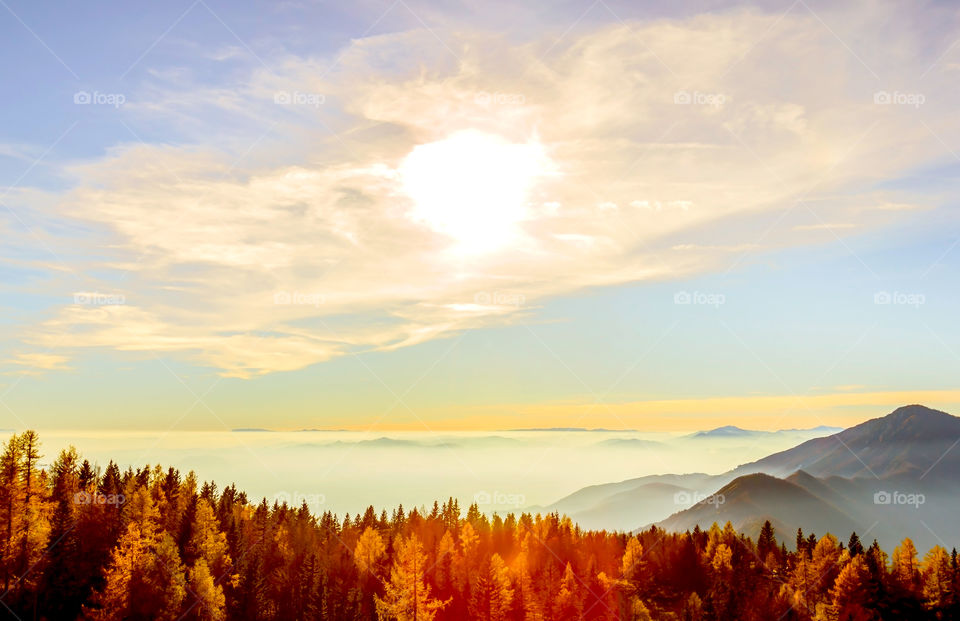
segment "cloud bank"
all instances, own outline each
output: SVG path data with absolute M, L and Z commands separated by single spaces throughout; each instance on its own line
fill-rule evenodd
M 950 156 L 945 147 L 958 138 L 956 61 L 916 39 L 910 28 L 856 28 L 848 16 L 798 10 L 785 15 L 743 11 L 681 19 L 613 24 L 566 36 L 513 41 L 471 30 L 414 31 L 356 39 L 335 58 L 279 57 L 270 71 L 257 64 L 243 82 L 212 89 L 160 76 L 125 106 L 132 122 L 167 123 L 197 136 L 192 144 L 119 144 L 104 157 L 71 165 L 72 190 L 37 200 L 44 217 L 58 222 L 57 245 L 72 248 L 85 288 L 58 292 L 65 299 L 24 328 L 24 346 L 54 355 L 22 354 L 18 363 L 62 369 L 70 352 L 91 348 L 179 356 L 236 378 L 293 370 L 352 352 L 402 347 L 476 328 L 528 320 L 545 300 L 595 287 L 687 276 L 736 266 L 756 253 L 829 240 L 892 223 L 943 198 L 909 195 L 882 183 Z M 465 156 L 449 163 L 464 188 L 461 197 L 442 195 L 450 210 L 471 210 L 455 221 L 501 239 L 478 250 L 464 247 L 436 203 L 427 211 L 413 199 L 404 164 L 415 149 L 447 140 L 466 131 L 537 153 L 542 165 L 522 186 L 522 201 L 509 209 L 473 200 L 477 189 L 499 184 L 495 168 Z M 249 124 L 250 142 L 226 144 L 217 131 Z M 96 251 L 75 235 L 76 230 L 95 232 Z M 878 12 L 878 23 L 896 22 L 895 7 Z M 506 224 L 483 228 L 486 212 Z

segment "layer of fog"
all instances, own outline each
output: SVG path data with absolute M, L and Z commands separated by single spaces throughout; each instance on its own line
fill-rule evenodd
M 199 481 L 215 481 L 220 488 L 233 483 L 251 499 L 285 500 L 298 505 L 305 500 L 313 512 L 355 513 L 370 505 L 380 508 L 431 506 L 433 501 L 455 496 L 463 507 L 476 500 L 485 512 L 505 512 L 525 507 L 547 505 L 583 487 L 658 473 L 720 473 L 830 431 L 814 430 L 722 438 L 635 432 L 566 432 L 544 431 L 423 434 L 419 433 L 372 433 L 329 431 L 278 432 L 82 432 L 41 434 L 45 463 L 51 463 L 60 449 L 73 444 L 83 456 L 102 468 L 112 459 L 123 468 L 159 464 L 197 473 Z

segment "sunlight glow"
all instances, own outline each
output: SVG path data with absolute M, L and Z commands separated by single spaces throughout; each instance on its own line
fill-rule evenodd
M 457 250 L 464 252 L 487 252 L 501 247 L 517 234 L 517 224 L 524 219 L 530 193 L 537 179 L 551 172 L 551 163 L 539 142 L 511 143 L 498 136 L 471 130 L 456 133 L 440 141 L 417 146 L 405 157 L 399 169 L 405 192 L 414 200 L 414 207 L 410 215 L 414 220 L 425 224 L 435 231 L 453 237 L 457 242 Z

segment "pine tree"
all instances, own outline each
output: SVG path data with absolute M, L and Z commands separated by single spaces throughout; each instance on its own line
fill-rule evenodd
M 919 565 L 917 553 L 915 546 L 910 538 L 905 538 L 900 545 L 894 551 L 892 572 L 894 577 L 903 588 L 912 593 L 919 592 L 920 578 Z
M 376 603 L 378 614 L 381 619 L 392 619 L 398 621 L 432 621 L 439 610 L 446 606 L 449 601 L 441 601 L 430 596 L 430 587 L 424 582 L 424 575 L 427 569 L 427 557 L 417 536 L 413 535 L 407 538 L 400 538 L 394 545 L 394 563 L 391 569 L 390 579 L 386 584 L 384 598 L 377 596 Z
M 0 459 L 0 527 L 2 534 L 0 545 L 0 571 L 3 575 L 4 589 L 4 603 L 18 607 L 29 592 L 35 592 L 39 582 L 40 572 L 32 571 L 44 557 L 49 539 L 51 507 L 46 498 L 47 481 L 44 473 L 38 469 L 40 443 L 37 434 L 30 429 L 19 435 L 14 434 L 8 442 Z
M 113 551 L 103 587 L 93 598 L 94 607 L 84 607 L 85 617 L 91 621 L 117 621 L 127 618 L 130 612 L 131 585 L 144 553 L 144 543 L 139 528 L 132 522 Z
M 863 619 L 867 613 L 865 607 L 867 599 L 865 595 L 865 585 L 868 579 L 869 575 L 866 563 L 861 555 L 852 558 L 839 573 L 830 592 L 831 604 L 830 611 L 835 619 Z
M 378 575 L 379 563 L 380 559 L 384 556 L 386 549 L 380 533 L 373 526 L 368 526 L 363 532 L 358 540 L 354 550 L 354 560 L 361 574 L 368 573 L 374 578 Z
M 849 539 L 847 547 L 849 551 L 851 557 L 855 557 L 863 553 L 864 549 L 861 541 L 859 537 L 855 531 L 850 534 L 851 535 Z
M 495 553 L 490 557 L 488 581 L 490 586 L 488 603 L 489 617 L 490 621 L 505 621 L 508 617 L 514 597 L 514 592 L 509 570 L 499 555 Z
M 374 597 L 377 583 L 382 575 L 381 563 L 386 553 L 386 547 L 379 532 L 372 526 L 367 526 L 359 538 L 353 552 L 354 562 L 359 572 L 358 580 L 361 590 L 366 593 L 361 597 L 363 612 L 368 617 L 376 610 L 376 606 Z
M 22 471 L 24 480 L 23 485 L 24 503 L 23 507 L 24 513 L 23 530 L 20 543 L 21 547 L 19 568 L 18 573 L 22 576 L 38 557 L 42 553 L 46 539 L 46 533 L 40 534 L 36 533 L 35 529 L 43 528 L 42 524 L 43 518 L 41 504 L 41 491 L 37 485 L 37 464 L 42 456 L 39 452 L 40 443 L 36 432 L 27 429 L 20 437 L 22 457 L 24 461 Z M 39 540 L 41 550 L 36 550 L 36 544 Z
M 480 561 L 479 546 L 480 538 L 470 521 L 464 521 L 460 529 L 459 538 L 460 548 L 454 562 L 456 589 L 462 593 L 464 599 L 469 601 L 480 573 Z
M 839 561 L 841 553 L 837 539 L 832 535 L 828 533 L 821 538 L 814 547 L 811 556 L 812 571 L 816 577 L 812 593 L 817 604 L 824 601 L 839 572 Z
M 730 613 L 734 595 L 732 587 L 733 565 L 733 552 L 730 546 L 725 543 L 721 543 L 715 547 L 710 564 L 713 571 L 713 581 L 708 596 L 708 602 L 718 618 L 726 618 Z
M 456 550 L 455 542 L 449 530 L 445 530 L 437 546 L 437 557 L 434 568 L 434 580 L 440 597 L 445 597 L 452 594 L 454 582 L 454 571 L 453 567 Z
M 199 558 L 189 572 L 189 590 L 194 595 L 188 606 L 188 612 L 183 618 L 198 621 L 222 621 L 226 618 L 225 611 L 225 596 L 220 586 L 216 584 L 205 559 Z
M 782 588 L 782 593 L 789 597 L 791 606 L 798 611 L 810 611 L 814 610 L 816 600 L 815 593 L 819 577 L 813 569 L 813 563 L 802 547 L 786 583 Z
M 187 558 L 205 561 L 208 571 L 212 572 L 217 582 L 223 581 L 230 585 L 236 580 L 236 576 L 232 575 L 232 562 L 229 552 L 226 536 L 220 529 L 220 524 L 209 501 L 201 497 L 196 504 L 190 536 L 186 549 Z
M 95 576 L 81 569 L 85 562 L 81 540 L 79 536 L 77 514 L 80 505 L 78 501 L 87 496 L 81 496 L 81 482 L 78 453 L 71 447 L 61 452 L 51 469 L 53 477 L 51 498 L 54 504 L 50 535 L 51 545 L 47 554 L 47 560 L 44 570 L 44 586 L 40 589 L 42 599 L 40 605 L 44 615 L 53 618 L 76 618 L 80 612 L 82 604 L 89 595 L 91 583 Z
M 713 557 L 711 561 L 711 564 L 714 571 L 721 575 L 725 575 L 730 572 L 732 572 L 732 550 L 727 544 L 720 544 L 716 549 Z
M 183 616 L 183 603 L 187 595 L 184 569 L 176 544 L 169 534 L 163 533 L 159 541 L 153 546 L 144 549 L 144 553 L 136 567 L 131 583 L 131 608 L 134 618 L 162 621 L 176 621 Z
M 643 557 L 643 547 L 637 537 L 631 537 L 628 541 L 621 562 L 621 576 L 625 581 L 636 589 L 640 584 L 644 571 L 645 563 Z
M 774 529 L 770 521 L 766 520 L 761 529 L 757 542 L 757 548 L 758 556 L 762 562 L 765 562 L 769 554 L 777 549 Z
M 124 496 L 126 501 L 122 508 L 121 518 L 125 529 L 132 523 L 147 538 L 152 538 L 156 533 L 159 527 L 158 523 L 160 515 L 152 496 L 146 487 L 137 485 L 135 479 L 131 478 L 126 482 Z
M 929 609 L 936 611 L 945 609 L 950 603 L 953 592 L 953 575 L 950 556 L 945 549 L 939 546 L 934 546 L 927 554 L 924 560 L 923 571 L 923 594 L 925 606 Z
M 582 599 L 580 595 L 580 585 L 569 561 L 565 567 L 563 575 L 561 579 L 559 592 L 556 597 L 554 607 L 555 613 L 553 618 L 557 621 L 565 621 L 578 619 L 580 615 L 582 604 Z

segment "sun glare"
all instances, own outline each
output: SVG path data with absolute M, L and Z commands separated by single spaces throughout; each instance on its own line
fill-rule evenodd
M 517 234 L 517 225 L 524 217 L 531 190 L 538 178 L 549 173 L 552 168 L 542 146 L 537 142 L 511 143 L 498 136 L 473 130 L 459 132 L 439 141 L 417 146 L 405 157 L 400 167 L 403 188 L 414 202 L 411 218 L 457 240 L 457 250 L 465 252 L 485 252 L 501 247 Z

